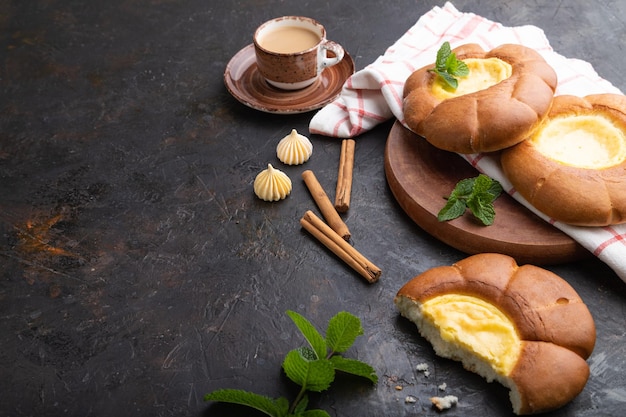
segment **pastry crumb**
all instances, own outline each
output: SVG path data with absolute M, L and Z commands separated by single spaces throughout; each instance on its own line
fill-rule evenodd
M 445 391 L 447 387 L 447 385 L 445 382 L 441 384 L 438 386 L 438 388 L 440 391 Z
M 421 363 L 417 365 L 416 368 L 417 371 L 427 371 L 429 369 L 429 365 L 426 363 Z
M 417 398 L 411 395 L 405 397 L 405 403 L 410 404 L 415 403 L 417 402 Z
M 452 395 L 448 395 L 444 397 L 431 397 L 430 399 L 433 405 L 440 411 L 448 409 L 452 407 L 458 403 L 458 398 Z
M 422 372 L 425 377 L 428 377 L 430 374 L 429 368 L 428 364 L 425 363 L 421 363 L 416 366 L 416 371 Z

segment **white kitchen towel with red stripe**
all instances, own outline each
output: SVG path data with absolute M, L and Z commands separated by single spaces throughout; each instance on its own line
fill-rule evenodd
M 508 27 L 472 13 L 459 12 L 449 1 L 442 7 L 435 7 L 427 13 L 382 55 L 376 61 L 357 72 L 346 81 L 339 97 L 319 110 L 313 117 L 309 127 L 310 133 L 341 138 L 355 137 L 394 117 L 403 123 L 402 98 L 404 82 L 413 71 L 434 62 L 437 51 L 444 41 L 449 41 L 452 48 L 467 43 L 477 43 L 487 50 L 506 43 L 521 44 L 537 50 L 555 70 L 559 79 L 555 95 L 568 94 L 582 96 L 598 93 L 622 94 L 615 86 L 600 77 L 589 63 L 578 59 L 567 58 L 555 52 L 541 29 L 531 25 Z M 626 224 L 607 227 L 579 227 L 563 224 L 547 217 L 535 209 L 516 192 L 492 157 L 481 154 L 461 155 L 478 170 L 498 180 L 515 199 L 574 239 L 613 269 L 622 280 L 626 282 Z

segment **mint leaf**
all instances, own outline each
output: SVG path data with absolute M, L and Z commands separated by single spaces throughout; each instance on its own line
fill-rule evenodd
M 474 182 L 472 186 L 472 195 L 481 195 L 488 192 L 491 187 L 493 180 L 489 177 L 481 173 L 478 177 L 474 178 Z
M 447 57 L 445 64 L 445 71 L 446 71 L 452 75 L 453 75 L 457 67 L 457 61 L 456 56 L 455 54 L 450 52 L 448 56 Z
M 483 224 L 487 226 L 492 225 L 495 219 L 495 210 L 492 204 L 491 204 L 493 200 L 492 197 L 485 199 L 479 196 L 467 201 L 468 207 L 475 217 L 479 219 Z
M 503 187 L 498 181 L 494 180 L 491 183 L 491 185 L 487 191 L 489 193 L 492 195 L 494 200 L 499 197 L 502 192 L 503 192 Z
M 438 221 L 442 222 L 446 221 L 453 220 L 463 215 L 467 209 L 467 206 L 464 200 L 454 197 L 450 197 L 447 202 L 445 206 L 439 211 L 438 216 Z
M 293 410 L 287 417 L 331 417 L 326 411 L 319 409 L 309 410 L 305 410 L 309 402 L 307 395 L 303 395 L 301 399 Z
M 326 334 L 326 343 L 331 351 L 339 353 L 344 352 L 352 346 L 357 336 L 363 335 L 363 331 L 360 320 L 359 318 L 345 311 L 339 313 L 330 319 Z
M 356 337 L 364 333 L 360 321 L 356 316 L 346 312 L 340 312 L 329 321 L 326 340 L 306 318 L 293 311 L 286 311 L 289 316 L 308 341 L 310 346 L 304 346 L 290 351 L 285 357 L 282 367 L 287 377 L 296 384 L 300 385 L 301 389 L 291 404 L 286 398 L 282 397 L 275 400 L 271 398 L 241 390 L 231 389 L 218 390 L 205 395 L 204 401 L 221 401 L 252 407 L 272 417 L 331 417 L 325 410 L 306 410 L 309 404 L 307 391 L 320 392 L 328 389 L 335 378 L 336 371 L 349 373 L 367 378 L 375 384 L 378 378 L 373 368 L 367 364 L 357 360 L 346 359 L 335 353 L 345 351 L 352 345 Z M 331 348 L 328 353 L 327 343 Z
M 436 57 L 436 70 L 444 72 L 446 71 L 448 59 L 451 53 L 451 48 L 450 43 L 447 41 L 442 44 L 442 45 L 438 51 Z
M 316 354 L 318 358 L 325 358 L 327 351 L 326 343 L 323 337 L 306 318 L 296 312 L 289 310 L 286 313 L 298 328 L 312 348 Z
M 326 359 L 319 359 L 311 360 L 304 356 L 300 349 L 294 349 L 287 354 L 283 364 L 283 368 L 287 376 L 295 383 L 301 386 L 303 391 L 306 390 L 318 392 L 326 390 L 334 380 L 335 376 L 334 368 L 331 362 Z
M 438 221 L 448 221 L 459 217 L 465 213 L 466 209 L 470 210 L 474 216 L 487 226 L 492 225 L 495 219 L 495 210 L 493 203 L 499 196 L 503 190 L 500 183 L 483 174 L 474 178 L 470 178 L 459 181 L 450 195 L 447 202 L 438 214 Z
M 451 197 L 457 197 L 455 198 L 465 199 L 472 195 L 475 181 L 475 178 L 468 178 L 459 181 L 456 185 L 451 194 Z
M 280 417 L 287 416 L 289 405 L 287 400 L 283 399 L 275 400 L 271 398 L 257 394 L 241 390 L 233 389 L 222 389 L 209 393 L 204 396 L 204 401 L 218 401 L 247 406 L 258 410 L 272 417 Z
M 302 397 L 296 405 L 294 409 L 292 414 L 297 415 L 295 416 L 301 415 L 304 413 L 308 405 L 308 397 L 307 395 L 303 395 Z
M 446 84 L 454 90 L 458 89 L 458 80 L 452 75 L 447 72 L 436 70 L 438 71 L 434 71 L 446 82 Z
M 451 75 L 459 77 L 469 75 L 469 67 L 462 61 L 457 59 L 455 54 L 451 53 L 446 62 L 448 73 L 452 74 Z
M 318 355 L 310 348 L 308 347 L 301 347 L 296 349 L 301 354 L 303 358 L 307 360 L 312 361 L 319 359 Z
M 357 360 L 353 359 L 345 358 L 341 356 L 334 356 L 330 358 L 330 359 L 336 370 L 369 379 L 372 383 L 376 384 L 378 380 L 378 377 L 375 370 L 368 364 L 364 362 Z
M 458 88 L 458 81 L 456 77 L 468 76 L 469 72 L 469 67 L 462 61 L 457 59 L 456 54 L 452 52 L 449 42 L 445 41 L 441 46 L 437 53 L 434 69 L 429 69 L 429 71 L 434 72 L 454 91 Z

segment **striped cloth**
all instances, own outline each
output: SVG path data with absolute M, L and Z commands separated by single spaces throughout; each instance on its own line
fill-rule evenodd
M 619 90 L 598 75 L 590 64 L 582 60 L 566 58 L 554 52 L 542 30 L 534 26 L 507 27 L 472 13 L 461 13 L 449 2 L 442 7 L 435 7 L 427 13 L 382 55 L 374 62 L 356 73 L 345 82 L 340 96 L 317 112 L 310 121 L 310 133 L 340 138 L 355 137 L 394 117 L 403 123 L 402 96 L 404 82 L 412 72 L 433 62 L 437 51 L 443 42 L 448 40 L 453 48 L 465 43 L 477 43 L 487 50 L 506 43 L 521 44 L 537 50 L 555 70 L 558 77 L 557 95 L 570 94 L 581 96 L 599 93 L 609 93 L 622 94 Z M 484 154 L 461 155 L 478 170 L 498 180 L 515 199 L 574 239 L 613 269 L 620 278 L 626 282 L 626 224 L 607 227 L 579 227 L 563 224 L 547 217 L 535 209 L 517 193 L 492 157 Z

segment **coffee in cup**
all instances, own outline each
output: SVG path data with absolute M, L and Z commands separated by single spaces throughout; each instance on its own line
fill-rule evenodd
M 260 73 L 268 83 L 280 89 L 293 90 L 304 88 L 314 83 L 325 68 L 337 64 L 343 59 L 344 51 L 340 45 L 332 41 L 327 40 L 325 28 L 319 23 L 311 18 L 296 16 L 285 16 L 270 20 L 259 26 L 254 35 L 254 43 L 257 67 Z

